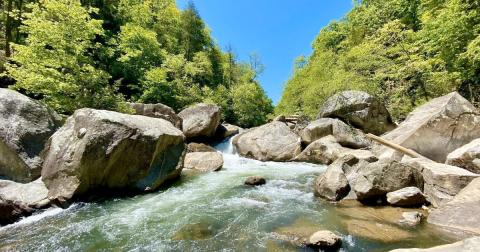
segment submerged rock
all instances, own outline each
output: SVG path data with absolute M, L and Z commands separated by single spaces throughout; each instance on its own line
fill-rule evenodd
M 185 169 L 193 169 L 201 171 L 216 171 L 220 170 L 223 166 L 223 157 L 221 153 L 215 152 L 194 152 L 192 153 L 187 153 L 185 157 L 184 166 Z
M 193 241 L 209 239 L 213 237 L 214 235 L 214 227 L 211 225 L 204 223 L 197 223 L 193 224 L 189 224 L 183 227 L 173 235 L 172 240 L 188 240 Z
M 399 249 L 392 250 L 389 252 L 476 252 L 479 250 L 480 246 L 480 237 L 472 237 L 455 243 L 444 245 L 442 245 L 430 248 L 422 249 L 417 248 Z
M 407 187 L 396 191 L 390 192 L 386 194 L 387 198 L 387 202 L 395 206 L 403 206 L 407 207 L 412 206 L 418 206 L 424 204 L 426 201 L 425 197 L 421 191 L 421 190 L 416 187 Z
M 49 109 L 45 105 L 26 96 L 12 90 L 0 88 L 0 176 L 19 182 L 30 182 L 40 177 L 43 160 L 41 153 L 44 148 L 45 144 L 49 138 L 61 124 L 61 119 L 54 111 Z
M 452 200 L 436 209 L 432 211 L 428 217 L 427 221 L 432 224 L 463 232 L 471 233 L 476 235 L 480 235 L 480 182 L 480 178 L 477 178 L 469 183 L 467 187 L 463 188 Z
M 367 133 L 372 133 L 378 135 L 382 134 L 395 128 L 395 126 L 388 111 L 383 103 L 377 98 L 367 93 L 359 91 L 344 91 L 329 98 L 323 105 L 319 114 L 319 118 L 329 117 L 332 118 L 338 118 L 362 130 Z
M 337 142 L 341 145 L 345 147 L 356 148 L 362 148 L 370 146 L 370 142 L 365 136 L 362 132 L 346 124 L 338 119 L 326 118 L 321 118 L 308 124 L 300 133 L 301 139 L 304 144 L 308 145 L 315 141 L 324 137 L 330 135 L 334 136 Z
M 475 107 L 465 99 L 457 93 L 454 92 L 447 95 L 433 99 L 427 103 L 417 108 L 409 114 L 405 121 L 400 124 L 396 129 L 382 136 L 385 139 L 394 143 L 413 150 L 426 157 L 437 162 L 444 163 L 449 153 L 479 137 L 480 139 L 480 118 Z M 375 151 L 382 158 L 386 157 L 400 160 L 403 154 L 384 146 L 375 147 Z
M 413 227 L 414 226 L 418 225 L 421 222 L 423 215 L 421 212 L 414 211 L 412 212 L 406 212 L 402 213 L 402 217 L 399 221 L 400 224 Z
M 244 184 L 250 186 L 257 186 L 266 184 L 266 179 L 262 177 L 258 176 L 250 176 L 245 180 Z
M 176 127 L 180 129 L 182 128 L 182 118 L 179 117 L 172 108 L 160 103 L 154 104 L 132 103 L 127 103 L 131 108 L 135 110 L 135 115 L 141 115 L 150 117 L 159 118 L 166 120 L 172 123 Z
M 219 106 L 214 105 L 201 103 L 196 105 L 189 107 L 181 111 L 179 115 L 183 120 L 183 127 L 182 125 L 183 132 L 187 138 L 197 138 L 212 137 L 215 135 L 217 128 L 220 124 L 221 115 Z
M 75 196 L 82 196 L 94 190 L 98 193 L 102 190 L 118 192 L 122 190 L 154 190 L 165 181 L 179 176 L 183 167 L 183 162 L 185 146 L 183 133 L 166 120 L 136 115 L 128 115 L 110 111 L 87 109 L 79 109 L 67 121 L 65 125 L 52 136 L 48 145 L 42 172 L 42 178 L 49 190 L 49 197 L 62 201 L 67 200 Z
M 432 205 L 437 207 L 450 200 L 462 189 L 468 185 L 472 180 L 480 176 L 461 168 L 440 163 L 433 162 L 428 160 L 415 158 L 408 161 L 406 163 L 414 167 L 422 173 L 424 181 L 423 191 Z
M 332 232 L 327 230 L 322 230 L 316 232 L 310 236 L 307 242 L 307 246 L 312 248 L 325 250 L 326 249 L 330 249 L 339 248 L 341 245 L 341 239 L 339 236 Z
M 256 128 L 250 129 L 238 135 L 233 139 L 233 143 L 239 155 L 250 158 L 256 159 L 262 161 L 289 161 L 299 154 L 301 150 L 301 144 L 298 136 L 283 122 L 274 121 Z
M 450 153 L 447 157 L 446 164 L 447 164 L 463 168 L 479 175 L 480 171 L 480 138 L 475 140 L 457 149 Z

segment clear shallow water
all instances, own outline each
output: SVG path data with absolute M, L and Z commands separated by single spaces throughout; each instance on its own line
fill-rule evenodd
M 231 153 L 229 142 L 217 147 L 224 152 L 225 167 L 219 172 L 203 173 L 185 172 L 180 180 L 168 189 L 151 194 L 92 203 L 78 203 L 65 210 L 51 209 L 37 216 L 29 217 L 16 224 L 0 228 L 0 250 L 31 251 L 228 251 L 306 251 L 283 241 L 282 237 L 294 234 L 307 234 L 323 228 L 335 231 L 343 237 L 344 245 L 342 251 L 383 251 L 399 247 L 420 246 L 429 246 L 452 241 L 426 226 L 422 226 L 414 230 L 402 229 L 405 239 L 392 241 L 378 240 L 368 236 L 363 237 L 350 233 L 360 228 L 360 234 L 364 224 L 363 219 L 377 213 L 375 208 L 371 212 L 359 211 L 355 206 L 337 207 L 317 199 L 313 195 L 312 190 L 313 180 L 327 167 L 301 163 L 284 163 L 262 162 L 241 158 Z M 267 179 L 267 185 L 253 188 L 242 185 L 245 178 L 252 175 L 261 175 Z M 353 219 L 353 223 L 344 221 Z

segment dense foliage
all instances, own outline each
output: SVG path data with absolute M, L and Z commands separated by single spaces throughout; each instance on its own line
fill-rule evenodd
M 4 16 L 0 17 L 11 21 L 1 28 L 3 36 L 2 51 L 7 52 L 2 64 L 6 66 L 6 74 L 15 80 L 14 88 L 42 100 L 60 112 L 68 114 L 81 107 L 88 107 L 126 111 L 125 101 L 166 104 L 178 111 L 192 104 L 200 102 L 209 102 L 221 105 L 225 121 L 247 127 L 263 123 L 274 108 L 256 79 L 261 70 L 257 56 L 249 63 L 238 62 L 232 50 L 222 51 L 211 38 L 209 31 L 192 2 L 185 10 L 178 9 L 174 0 L 40 0 L 27 4 L 20 0 L 6 0 L 2 2 Z M 12 39 L 14 35 L 19 39 Z
M 296 62 L 293 76 L 286 85 L 282 99 L 276 109 L 277 113 L 291 113 L 302 112 L 312 117 L 316 116 L 321 105 L 329 96 L 336 92 L 347 89 L 364 90 L 375 94 L 384 99 L 393 115 L 397 119 L 402 119 L 414 107 L 434 97 L 456 90 L 473 102 L 480 101 L 480 1 L 476 0 L 365 0 L 356 2 L 354 7 L 341 21 L 332 23 L 322 30 L 313 44 L 314 53 L 307 59 L 300 57 Z

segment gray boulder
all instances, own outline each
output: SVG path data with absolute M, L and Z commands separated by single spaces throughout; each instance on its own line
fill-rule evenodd
M 342 160 L 338 162 L 337 161 L 332 164 L 328 166 L 327 170 L 318 177 L 315 182 L 315 195 L 322 198 L 333 201 L 337 201 L 343 198 L 348 194 L 350 190 L 350 186 L 342 167 L 346 163 Z
M 185 157 L 184 168 L 187 169 L 193 169 L 206 172 L 209 171 L 217 171 L 221 169 L 223 165 L 223 157 L 221 153 L 215 152 L 195 152 L 191 153 L 187 153 Z
M 119 191 L 124 189 L 129 190 L 154 190 L 165 181 L 179 176 L 183 167 L 183 161 L 185 150 L 185 137 L 182 132 L 166 120 L 136 115 L 128 115 L 110 111 L 87 109 L 80 109 L 67 119 L 67 123 L 52 136 L 48 145 L 45 160 L 42 171 L 42 178 L 49 191 L 49 197 L 62 202 L 77 196 L 83 196 L 92 191 L 96 190 Z
M 395 126 L 388 111 L 383 103 L 376 97 L 364 92 L 358 91 L 344 91 L 329 98 L 323 105 L 319 114 L 319 118 L 329 117 L 332 118 L 338 118 L 362 130 L 367 133 L 372 133 L 378 135 L 382 134 L 395 128 Z
M 338 143 L 344 147 L 357 148 L 362 148 L 370 146 L 370 142 L 361 131 L 354 128 L 337 119 L 327 118 L 322 118 L 309 123 L 300 133 L 300 135 L 304 144 L 308 145 L 317 140 L 321 138 L 329 135 L 333 135 Z
M 258 176 L 249 176 L 244 182 L 245 185 L 252 186 L 257 186 L 266 184 L 266 179 L 262 177 Z
M 457 149 L 450 153 L 447 157 L 446 164 L 447 164 L 463 168 L 472 172 L 476 173 L 480 173 L 480 138 L 475 140 Z
M 480 182 L 480 178 L 477 178 L 469 183 L 467 187 L 463 188 L 452 200 L 436 209 L 433 210 L 428 217 L 427 221 L 432 224 L 463 232 L 471 233 L 476 235 L 480 235 Z
M 39 102 L 12 90 L 0 88 L 0 176 L 2 176 L 15 181 L 24 183 L 32 181 L 40 177 L 43 160 L 41 154 L 46 142 L 49 138 L 61 124 L 61 119 L 55 112 Z
M 387 198 L 387 202 L 395 206 L 402 206 L 406 207 L 417 206 L 424 204 L 426 201 L 426 199 L 421 190 L 416 187 L 407 187 L 386 194 Z
M 409 165 L 403 164 L 393 160 L 386 159 L 371 163 L 359 169 L 355 184 L 353 188 L 359 200 L 374 200 L 383 197 L 388 193 L 407 187 L 413 186 L 423 188 L 423 181 L 421 173 L 415 168 Z
M 322 164 L 330 164 L 336 160 L 342 153 L 346 152 L 346 148 L 342 147 L 336 140 L 333 136 L 327 136 L 322 138 L 315 141 L 306 147 L 299 155 L 295 157 L 294 161 Z
M 298 155 L 301 150 L 301 145 L 299 137 L 283 122 L 275 121 L 246 131 L 234 137 L 233 144 L 235 147 L 238 154 L 242 156 L 263 161 L 289 161 Z
M 480 176 L 464 169 L 457 167 L 422 159 L 412 159 L 406 162 L 409 165 L 414 167 L 422 173 L 424 181 L 423 193 L 424 193 L 432 204 L 437 207 L 449 201 L 462 189 L 466 186 L 474 179 Z
M 32 208 L 42 208 L 48 205 L 51 202 L 48 198 L 48 190 L 42 180 L 40 178 L 36 180 L 29 183 L 24 184 L 11 181 L 7 180 L 0 180 L 0 197 L 6 200 L 19 203 L 20 204 Z
M 457 242 L 450 244 L 442 245 L 430 248 L 420 249 L 420 248 L 398 249 L 392 250 L 389 252 L 477 252 L 480 247 L 480 237 L 476 236 L 478 237 L 473 237 Z
M 220 124 L 221 115 L 219 106 L 214 105 L 201 103 L 196 105 L 189 107 L 183 110 L 178 114 L 183 120 L 183 124 L 182 128 L 183 132 L 187 138 L 195 138 L 212 137 L 215 135 L 217 128 Z
M 187 151 L 188 153 L 199 152 L 217 152 L 216 149 L 208 145 L 201 143 L 189 143 L 187 147 Z
M 223 138 L 227 138 L 235 135 L 239 133 L 243 130 L 241 127 L 234 125 L 226 123 L 222 123 L 217 129 L 216 136 L 223 139 Z
M 411 211 L 413 212 L 404 212 L 402 213 L 402 217 L 399 221 L 400 224 L 403 225 L 413 227 L 413 226 L 417 226 L 422 221 L 423 215 L 422 213 L 415 211 Z
M 0 226 L 10 224 L 15 222 L 19 220 L 20 218 L 31 215 L 34 211 L 34 209 L 30 208 L 27 206 L 18 202 L 13 201 L 4 199 L 0 196 Z
M 172 108 L 163 104 L 159 103 L 155 104 L 131 103 L 127 103 L 135 112 L 136 115 L 141 115 L 150 117 L 159 118 L 166 120 L 172 123 L 176 127 L 180 129 L 182 128 L 182 118 L 179 117 Z
M 326 250 L 335 249 L 340 247 L 341 245 L 341 237 L 330 231 L 326 230 L 322 230 L 316 232 L 310 236 L 307 242 L 307 246 L 312 248 Z
M 419 107 L 409 114 L 405 121 L 400 124 L 396 129 L 382 136 L 385 139 L 394 143 L 413 150 L 426 157 L 437 162 L 444 163 L 449 153 L 479 137 L 480 139 L 480 118 L 475 107 L 465 99 L 457 93 L 454 92 L 447 95 L 433 99 L 429 102 Z M 382 158 L 394 158 L 398 160 L 404 155 L 384 146 L 379 146 L 373 150 Z

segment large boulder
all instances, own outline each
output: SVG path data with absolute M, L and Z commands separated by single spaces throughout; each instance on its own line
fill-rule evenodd
M 239 133 L 243 130 L 241 127 L 234 125 L 226 123 L 222 123 L 217 129 L 216 136 L 222 139 L 230 137 L 235 135 Z
M 216 149 L 208 145 L 201 143 L 189 143 L 187 147 L 187 153 L 200 152 L 217 152 Z
M 222 154 L 217 152 L 195 152 L 191 153 L 187 153 L 185 157 L 184 166 L 185 169 L 193 169 L 201 171 L 217 171 L 221 169 L 224 163 Z
M 246 131 L 233 138 L 233 143 L 239 155 L 263 161 L 289 161 L 298 155 L 301 150 L 301 145 L 299 137 L 283 122 L 275 121 Z
M 469 183 L 467 187 L 463 188 L 452 200 L 436 209 L 431 212 L 427 220 L 429 223 L 448 228 L 478 235 L 480 235 L 480 182 L 480 178 L 477 178 Z
M 385 197 L 387 193 L 392 192 L 407 187 L 414 186 L 419 188 L 423 188 L 423 181 L 421 173 L 416 168 L 412 166 L 395 161 L 395 160 L 384 159 L 376 162 L 367 164 L 359 169 L 355 184 L 353 188 L 359 200 L 363 201 L 366 200 L 374 200 Z
M 166 120 L 172 123 L 176 127 L 180 129 L 182 128 L 182 118 L 179 117 L 172 108 L 163 104 L 159 103 L 155 104 L 131 103 L 127 103 L 135 112 L 136 115 L 141 115 L 150 117 L 159 118 Z
M 43 160 L 41 154 L 45 144 L 49 138 L 61 124 L 61 118 L 52 110 L 41 103 L 19 93 L 11 90 L 2 88 L 0 91 L 0 176 L 23 183 L 32 181 L 40 177 Z
M 182 128 L 183 132 L 187 138 L 197 138 L 212 137 L 215 135 L 217 128 L 220 124 L 221 115 L 219 107 L 215 105 L 209 104 L 205 104 L 201 103 L 196 105 L 189 107 L 181 111 L 179 115 L 183 120 L 183 124 Z
M 48 198 L 48 190 L 42 180 L 40 178 L 36 180 L 29 183 L 24 184 L 11 181 L 7 180 L 0 180 L 0 197 L 4 199 L 9 201 L 16 202 L 21 205 L 33 208 L 42 208 L 48 205 L 50 202 Z
M 473 237 L 457 242 L 453 243 L 424 249 L 416 248 L 398 249 L 392 250 L 389 252 L 476 252 L 479 250 L 480 246 L 480 237 L 476 236 L 478 237 Z
M 406 164 L 414 167 L 423 174 L 424 184 L 423 191 L 433 206 L 439 206 L 451 200 L 459 191 L 465 187 L 474 179 L 480 176 L 471 172 L 461 168 L 440 163 L 433 162 L 429 160 L 416 158 L 406 161 Z
M 306 147 L 299 155 L 295 157 L 294 161 L 322 164 L 330 164 L 338 158 L 342 153 L 346 151 L 346 148 L 342 147 L 336 140 L 333 136 L 327 136 L 322 138 L 315 141 Z
M 368 133 L 371 133 L 379 135 L 391 130 L 395 127 L 390 115 L 384 104 L 376 97 L 364 92 L 358 91 L 344 91 L 329 98 L 323 105 L 319 114 L 319 118 L 329 117 L 332 118 L 338 118 Z
M 154 190 L 166 180 L 179 176 L 183 167 L 183 161 L 185 150 L 185 137 L 182 132 L 166 120 L 136 115 L 128 115 L 109 111 L 89 109 L 81 109 L 76 111 L 67 121 L 65 125 L 52 136 L 48 145 L 45 160 L 42 171 L 42 178 L 49 190 L 49 197 L 62 201 L 78 196 L 82 196 L 97 189 L 97 193 L 103 190 L 117 192 L 123 190 Z
M 384 135 L 383 138 L 394 143 L 413 150 L 426 157 L 437 162 L 444 163 L 449 153 L 479 137 L 480 139 L 480 118 L 475 107 L 465 99 L 457 93 L 454 92 L 447 95 L 433 99 L 429 102 L 419 107 L 409 114 L 405 121 L 400 124 L 396 129 Z M 375 152 L 379 154 L 381 158 L 386 157 L 398 159 L 402 158 L 403 154 L 383 146 L 375 148 Z
M 328 166 L 327 170 L 319 176 L 317 178 L 315 182 L 315 195 L 322 198 L 333 201 L 337 201 L 345 197 L 350 191 L 350 186 L 346 176 L 341 166 L 347 165 L 343 160 L 338 162 L 337 161 L 332 164 Z
M 417 206 L 424 204 L 426 201 L 425 197 L 420 189 L 416 187 L 407 187 L 386 194 L 387 200 L 387 202 L 391 204 L 391 205 L 398 206 L 408 207 Z
M 308 145 L 317 140 L 321 138 L 329 135 L 333 135 L 339 144 L 345 147 L 358 148 L 362 148 L 370 146 L 370 142 L 361 131 L 350 126 L 346 124 L 338 119 L 326 118 L 322 118 L 309 123 L 300 133 L 301 139 L 304 144 Z
M 446 164 L 460 167 L 475 173 L 480 173 L 480 137 L 467 144 L 457 149 L 450 153 L 447 157 Z

